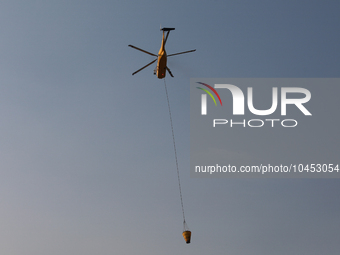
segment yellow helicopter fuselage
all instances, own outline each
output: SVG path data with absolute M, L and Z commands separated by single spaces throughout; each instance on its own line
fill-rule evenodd
M 163 33 L 162 44 L 158 54 L 157 66 L 157 70 L 156 74 L 159 79 L 161 79 L 165 77 L 166 75 L 167 59 L 167 55 L 165 49 L 164 30 Z
M 128 46 L 145 53 L 152 56 L 156 57 L 158 57 L 146 65 L 131 74 L 134 75 L 152 64 L 157 61 L 157 65 L 155 70 L 154 68 L 154 75 L 157 75 L 158 78 L 161 79 L 165 78 L 166 74 L 167 71 L 171 77 L 174 77 L 170 70 L 167 66 L 167 57 L 183 54 L 196 51 L 197 50 L 191 50 L 168 55 L 167 54 L 165 50 L 165 45 L 167 41 L 170 31 L 175 30 L 175 28 L 162 28 L 161 30 L 163 31 L 161 48 L 160 49 L 157 55 L 132 45 L 128 45 Z M 165 31 L 166 33 L 167 31 L 166 36 L 165 35 Z

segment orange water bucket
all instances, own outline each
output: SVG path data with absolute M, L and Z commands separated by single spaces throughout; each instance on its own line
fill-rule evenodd
M 182 234 L 187 244 L 189 244 L 191 239 L 191 231 L 187 231 L 189 230 L 185 231 L 182 233 Z

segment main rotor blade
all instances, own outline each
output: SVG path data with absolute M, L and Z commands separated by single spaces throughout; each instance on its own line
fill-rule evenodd
M 157 59 L 154 60 L 148 64 L 138 70 L 131 75 L 133 75 L 137 73 L 150 65 L 154 63 Z
M 128 46 L 143 52 L 153 56 L 158 56 L 154 54 L 147 51 L 141 49 L 132 45 L 128 45 Z
M 170 31 L 168 31 L 164 42 L 164 47 L 166 43 L 169 35 Z
M 171 77 L 174 77 L 169 68 L 167 66 L 166 68 L 169 73 Z
M 192 50 L 191 50 L 183 52 L 172 54 L 166 56 L 168 57 L 176 55 L 188 53 L 196 51 L 196 49 Z

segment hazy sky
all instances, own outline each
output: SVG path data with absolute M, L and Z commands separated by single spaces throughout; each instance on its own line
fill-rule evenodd
M 36 1 L 3 0 L 0 5 L 0 200 L 0 253 L 8 255 L 65 255 L 122 254 L 126 255 L 215 254 L 285 255 L 290 254 L 338 254 L 340 249 L 339 237 L 340 221 L 340 182 L 336 179 L 190 179 L 189 108 L 189 91 L 190 77 L 235 77 L 239 78 L 268 77 L 339 77 L 340 55 L 340 4 L 336 1 L 252 1 L 210 1 L 111 1 L 105 0 L 83 1 Z M 182 236 L 182 219 L 171 133 L 163 80 L 158 80 L 153 74 L 156 63 L 132 77 L 133 72 L 153 60 L 153 57 L 129 48 L 128 43 L 157 54 L 161 41 L 160 25 L 175 28 L 167 41 L 167 54 L 197 48 L 196 52 L 168 59 L 168 65 L 176 78 L 166 77 L 172 109 L 186 218 L 192 234 L 192 244 L 186 245 Z

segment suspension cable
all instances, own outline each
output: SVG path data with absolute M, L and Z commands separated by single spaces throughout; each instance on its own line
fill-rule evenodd
M 188 229 L 188 227 L 185 220 L 184 208 L 182 195 L 181 188 L 179 170 L 177 156 L 175 140 L 173 125 L 172 120 L 170 104 L 169 99 L 165 78 L 164 79 L 164 83 L 167 100 L 169 113 L 171 128 L 173 141 L 174 151 L 176 163 L 177 173 L 179 189 L 180 198 L 182 210 L 183 218 L 183 222 L 184 230 Z

